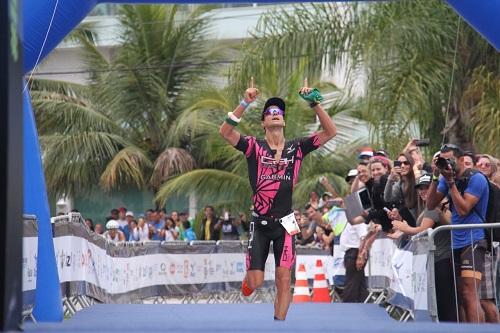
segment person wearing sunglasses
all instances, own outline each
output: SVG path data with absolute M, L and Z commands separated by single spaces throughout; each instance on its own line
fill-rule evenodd
M 247 297 L 264 282 L 265 263 L 268 256 L 271 241 L 272 241 L 276 267 L 275 280 L 277 288 L 274 316 L 274 320 L 285 320 L 291 299 L 290 286 L 291 272 L 295 259 L 295 236 L 288 233 L 281 223 L 286 215 L 288 222 L 292 213 L 292 191 L 298 179 L 300 167 L 305 156 L 336 136 L 336 127 L 330 116 L 326 113 L 320 103 L 322 98 L 318 90 L 309 88 L 306 82 L 299 92 L 300 96 L 309 102 L 323 129 L 307 137 L 286 140 L 284 135 L 285 121 L 285 112 L 301 112 L 297 111 L 287 111 L 285 101 L 278 97 L 269 98 L 264 104 L 261 115 L 261 125 L 264 130 L 264 138 L 260 139 L 250 135 L 242 135 L 234 128 L 239 124 L 248 106 L 257 99 L 259 92 L 252 83 L 245 93 L 245 97 L 237 107 L 228 116 L 220 128 L 220 133 L 225 140 L 244 154 L 247 160 L 249 179 L 253 192 L 253 201 L 254 209 L 251 220 L 247 256 L 247 273 L 242 284 L 242 294 Z
M 412 157 L 407 153 L 401 153 L 394 162 L 394 165 L 388 178 L 384 192 L 384 201 L 388 203 L 392 203 L 397 205 L 399 210 L 405 207 L 410 212 L 414 221 L 418 215 L 417 208 L 417 193 L 415 188 L 416 180 L 413 167 L 414 163 Z
M 486 154 L 482 154 L 478 156 L 476 166 L 477 170 L 484 174 L 491 182 L 492 180 L 494 175 L 497 171 L 497 161 L 493 156 Z

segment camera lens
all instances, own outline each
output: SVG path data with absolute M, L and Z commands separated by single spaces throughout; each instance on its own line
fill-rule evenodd
M 442 169 L 447 169 L 449 164 L 447 160 L 448 159 L 446 159 L 442 157 L 438 157 L 435 163 L 437 168 Z

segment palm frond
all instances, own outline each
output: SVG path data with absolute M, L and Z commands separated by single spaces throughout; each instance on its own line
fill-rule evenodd
M 209 202 L 215 205 L 221 202 L 228 204 L 235 204 L 250 203 L 251 193 L 251 189 L 248 182 L 248 179 L 238 174 L 221 170 L 211 169 L 198 169 L 184 174 L 170 180 L 160 187 L 155 199 L 162 205 L 171 197 L 175 195 L 194 192 L 202 202 Z
M 153 172 L 150 181 L 151 185 L 155 188 L 157 188 L 165 181 L 171 177 L 178 174 L 182 174 L 193 170 L 196 165 L 195 161 L 189 152 L 181 148 L 166 148 L 158 157 L 154 163 Z
M 152 164 L 145 152 L 138 148 L 133 146 L 127 146 L 114 155 L 112 159 L 107 165 L 100 178 L 100 183 L 103 188 L 108 191 L 114 188 L 118 188 L 122 185 L 134 184 L 139 189 L 144 189 L 146 182 L 145 176 L 151 168 Z
M 48 188 L 52 193 L 72 195 L 78 192 L 83 192 L 93 189 L 99 182 L 99 176 L 107 163 L 110 160 L 125 146 L 130 144 L 121 137 L 113 134 L 102 132 L 81 132 L 83 133 L 53 134 L 40 136 L 40 140 L 43 151 L 43 157 Z

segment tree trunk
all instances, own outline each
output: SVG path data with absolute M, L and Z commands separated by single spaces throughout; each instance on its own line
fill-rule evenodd
M 457 145 L 466 151 L 474 151 L 474 146 L 471 139 L 470 122 L 470 118 L 466 112 L 459 109 L 457 101 L 453 101 L 448 111 L 448 115 L 446 121 L 446 125 L 444 129 L 445 137 L 444 143 L 452 143 Z

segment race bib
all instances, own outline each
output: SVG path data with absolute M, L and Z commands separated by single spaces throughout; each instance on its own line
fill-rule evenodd
M 292 213 L 281 218 L 280 221 L 281 224 L 286 230 L 292 236 L 299 233 L 300 229 L 295 219 L 294 213 L 292 211 Z

